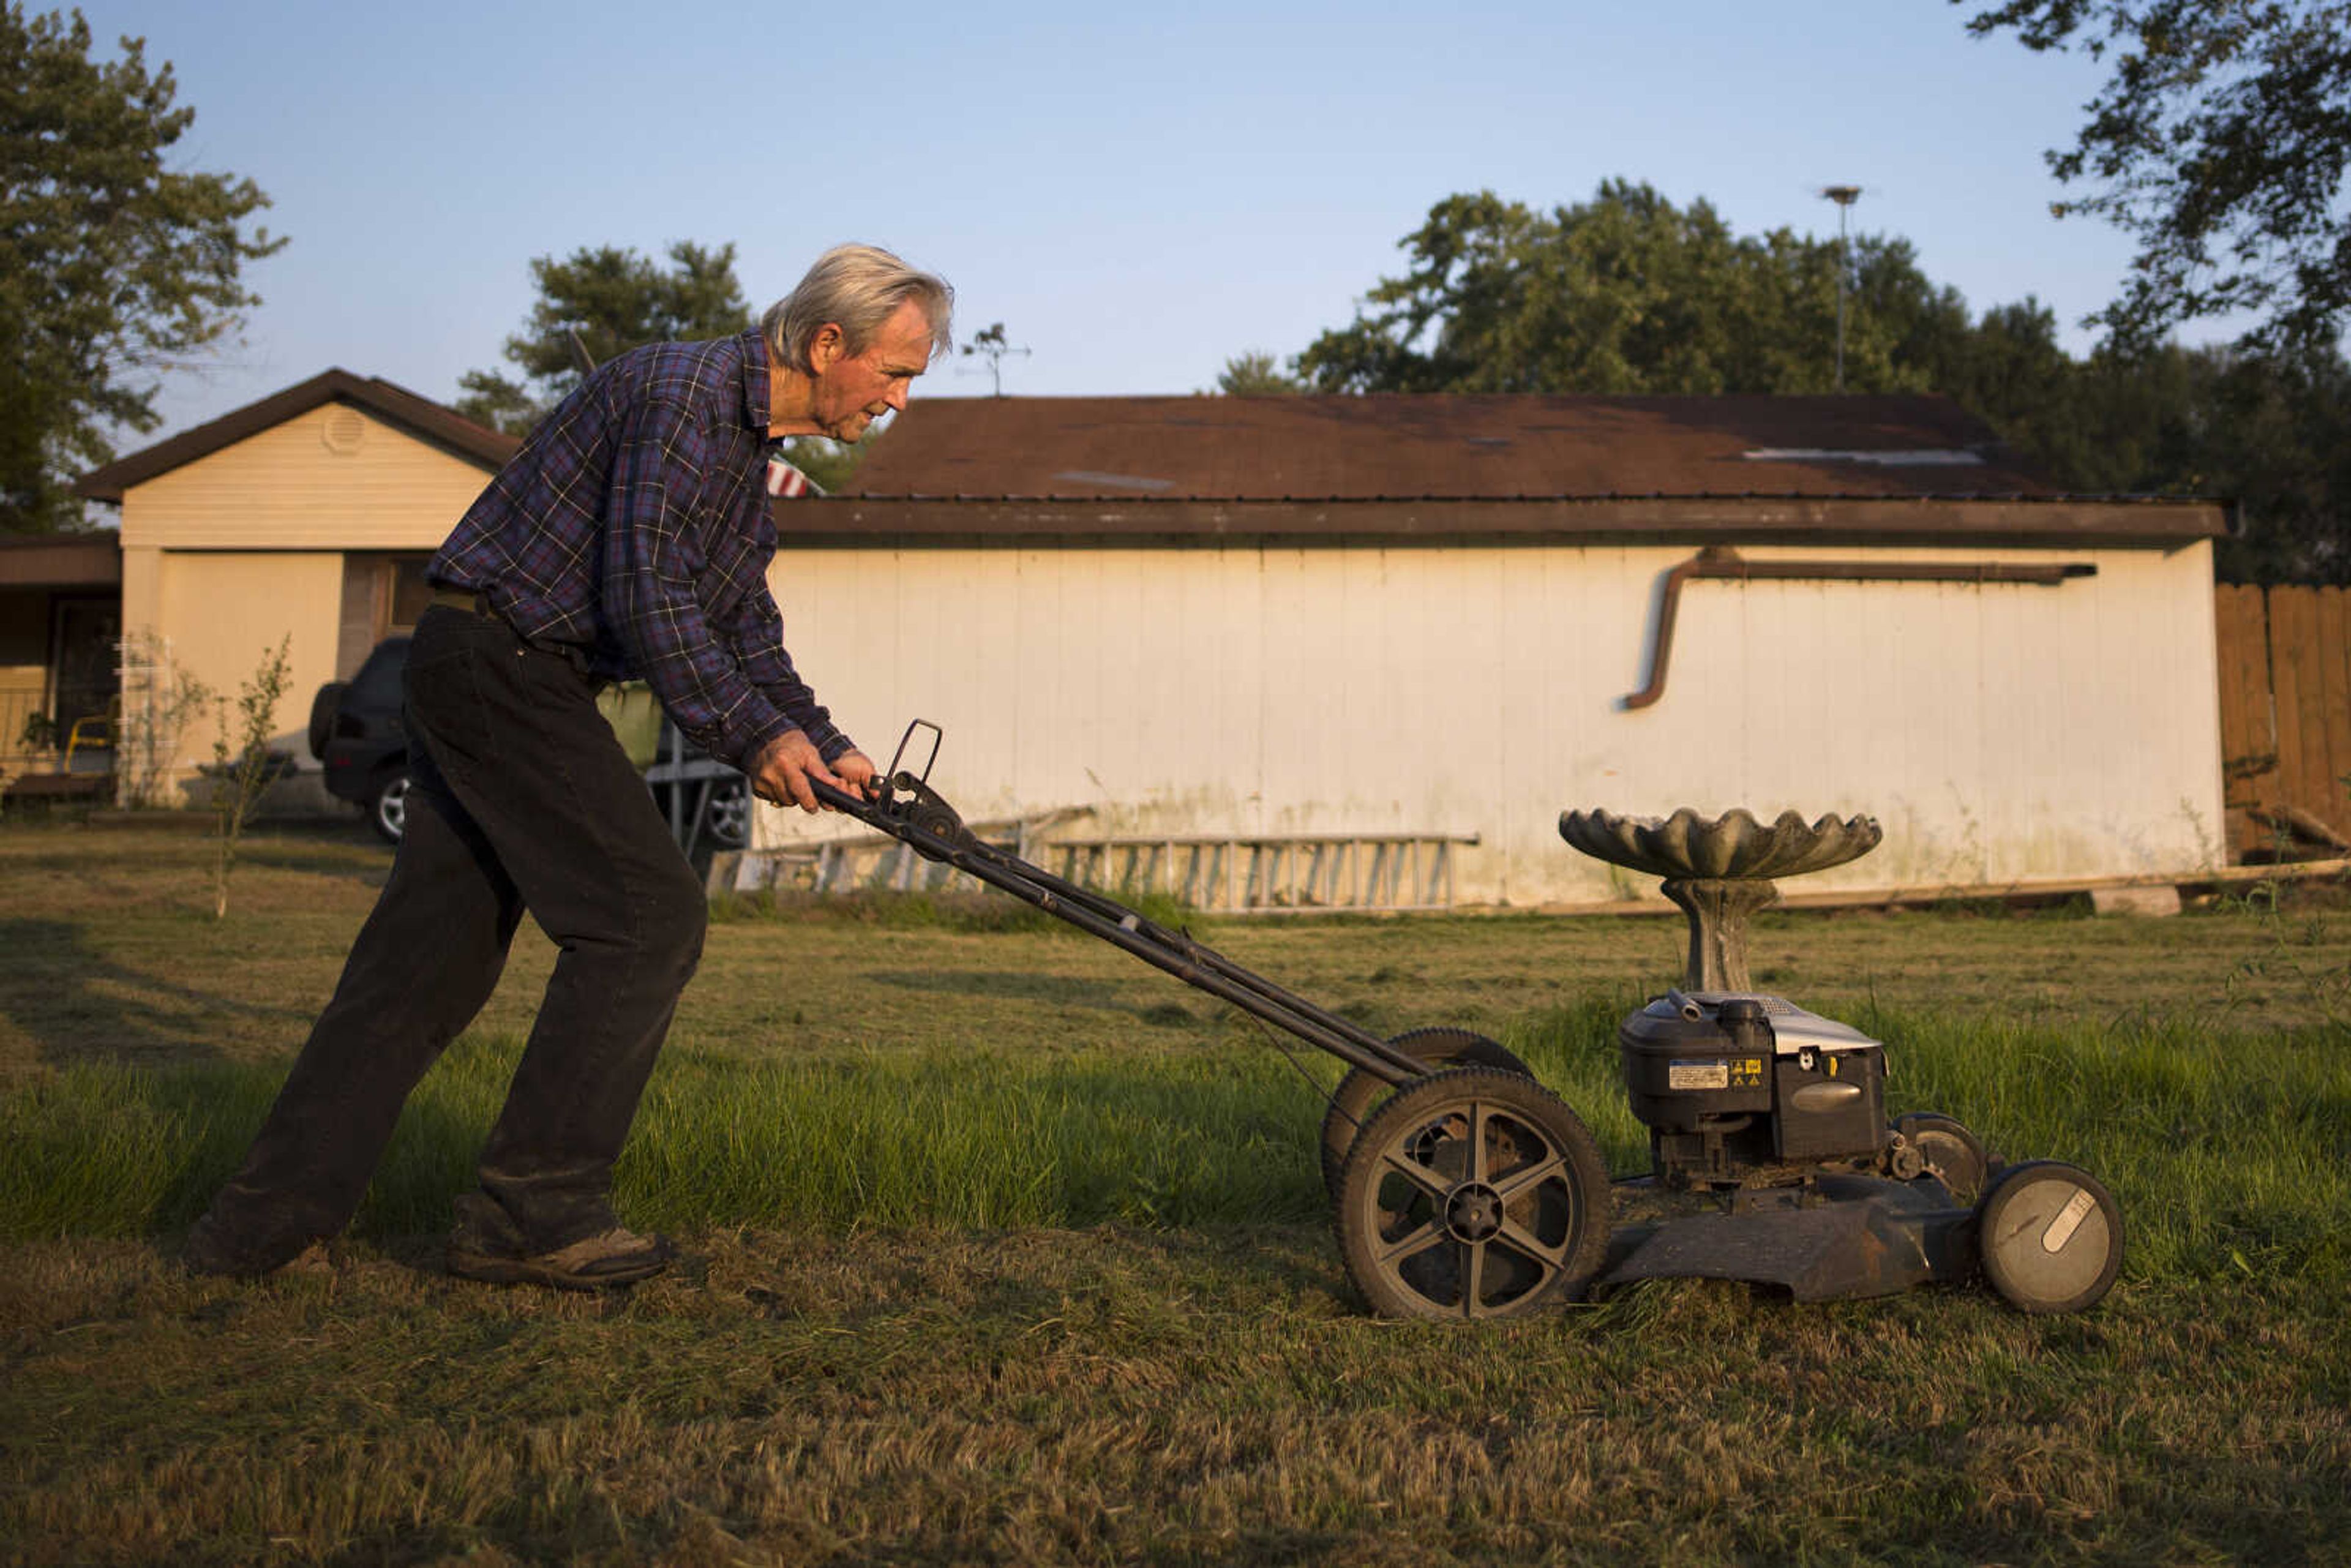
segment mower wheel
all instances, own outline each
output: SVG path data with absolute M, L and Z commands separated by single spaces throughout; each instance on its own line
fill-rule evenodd
M 1403 1087 L 1369 1120 L 1346 1157 L 1335 1218 L 1345 1270 L 1376 1312 L 1387 1317 L 1497 1319 L 1520 1316 L 1578 1297 L 1603 1266 L 1609 1240 L 1612 1195 L 1599 1149 L 1583 1121 L 1559 1098 L 1522 1073 L 1476 1067 L 1442 1071 Z
M 1982 1190 L 1991 1169 L 1991 1160 L 1980 1139 L 1957 1119 L 1936 1112 L 1909 1113 L 1896 1120 L 1894 1129 L 1924 1156 L 1928 1170 L 1938 1177 L 1960 1203 L 1972 1204 Z
M 2103 1185 L 2080 1168 L 2056 1161 L 2037 1161 L 2007 1167 L 1976 1206 L 1979 1243 L 1985 1273 L 2000 1294 L 2025 1313 L 2052 1314 L 2085 1311 L 2104 1297 L 2116 1277 L 2123 1257 L 2124 1233 L 2119 1207 Z
M 1375 1104 L 1391 1087 L 1385 1081 L 1360 1068 L 1350 1068 L 1332 1092 L 1321 1130 L 1321 1166 L 1327 1195 L 1337 1199 L 1345 1157 Z M 1432 1067 L 1485 1067 L 1531 1077 L 1531 1069 L 1499 1042 L 1468 1029 L 1446 1026 L 1414 1028 L 1392 1038 L 1387 1044 Z

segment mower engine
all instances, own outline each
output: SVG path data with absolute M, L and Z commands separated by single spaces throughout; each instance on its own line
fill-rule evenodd
M 1649 1130 L 1655 1180 L 1676 1189 L 1739 1187 L 1792 1181 L 1824 1166 L 1880 1173 L 1900 1163 L 1915 1176 L 1917 1165 L 1896 1158 L 1906 1142 L 1886 1124 L 1884 1104 L 1884 1046 L 1848 1026 L 1762 993 L 1667 992 L 1625 1019 L 1618 1031 L 1631 1108 Z

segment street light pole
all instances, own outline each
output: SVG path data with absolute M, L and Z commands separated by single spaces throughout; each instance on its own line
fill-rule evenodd
M 1837 282 L 1837 309 L 1834 389 L 1840 394 L 1844 389 L 1845 291 L 1849 264 L 1847 240 L 1847 213 L 1862 193 L 1862 188 L 1855 185 L 1833 185 L 1823 189 L 1820 194 L 1839 205 L 1839 244 Z

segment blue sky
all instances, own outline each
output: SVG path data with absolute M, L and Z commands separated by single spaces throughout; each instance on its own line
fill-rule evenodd
M 1864 185 L 1855 228 L 1910 238 L 1929 277 L 1959 287 L 1976 309 L 2034 294 L 2057 310 L 2076 351 L 2090 340 L 2074 323 L 2113 294 L 2131 253 L 2124 236 L 2089 220 L 2053 221 L 2043 150 L 2067 141 L 2099 79 L 2090 62 L 1966 35 L 1963 9 L 1937 0 L 1491 5 L 1448 14 L 1425 5 L 1204 2 L 1180 8 L 1071 4 L 845 7 L 664 3 L 327 5 L 314 0 L 86 0 L 97 37 L 143 36 L 198 113 L 181 166 L 248 174 L 274 198 L 266 223 L 292 243 L 251 272 L 264 302 L 215 365 L 167 382 L 161 437 L 336 365 L 447 399 L 464 370 L 490 366 L 529 306 L 528 259 L 588 245 L 734 241 L 747 292 L 764 305 L 833 240 L 871 239 L 946 274 L 959 289 L 958 336 L 999 319 L 1033 357 L 1007 362 L 1006 391 L 1037 395 L 1192 392 L 1242 350 L 1295 352 L 1402 261 L 1395 244 L 1446 193 L 1485 187 L 1539 206 L 1586 199 L 1610 175 L 1649 182 L 1679 204 L 1706 196 L 1738 230 L 1835 230 L 1823 183 Z M 969 360 L 935 368 L 916 395 L 980 395 L 988 382 Z

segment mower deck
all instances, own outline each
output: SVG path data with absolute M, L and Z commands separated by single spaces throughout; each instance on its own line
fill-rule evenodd
M 1802 1186 L 1746 1188 L 1726 1195 L 1667 1189 L 1646 1176 L 1614 1183 L 1617 1222 L 1596 1288 L 1663 1278 L 1717 1278 L 1782 1286 L 1800 1301 L 1890 1295 L 1926 1282 L 1965 1281 L 1978 1270 L 1973 1210 L 1931 1175 L 1905 1182 L 1856 1174 L 1824 1174 Z

